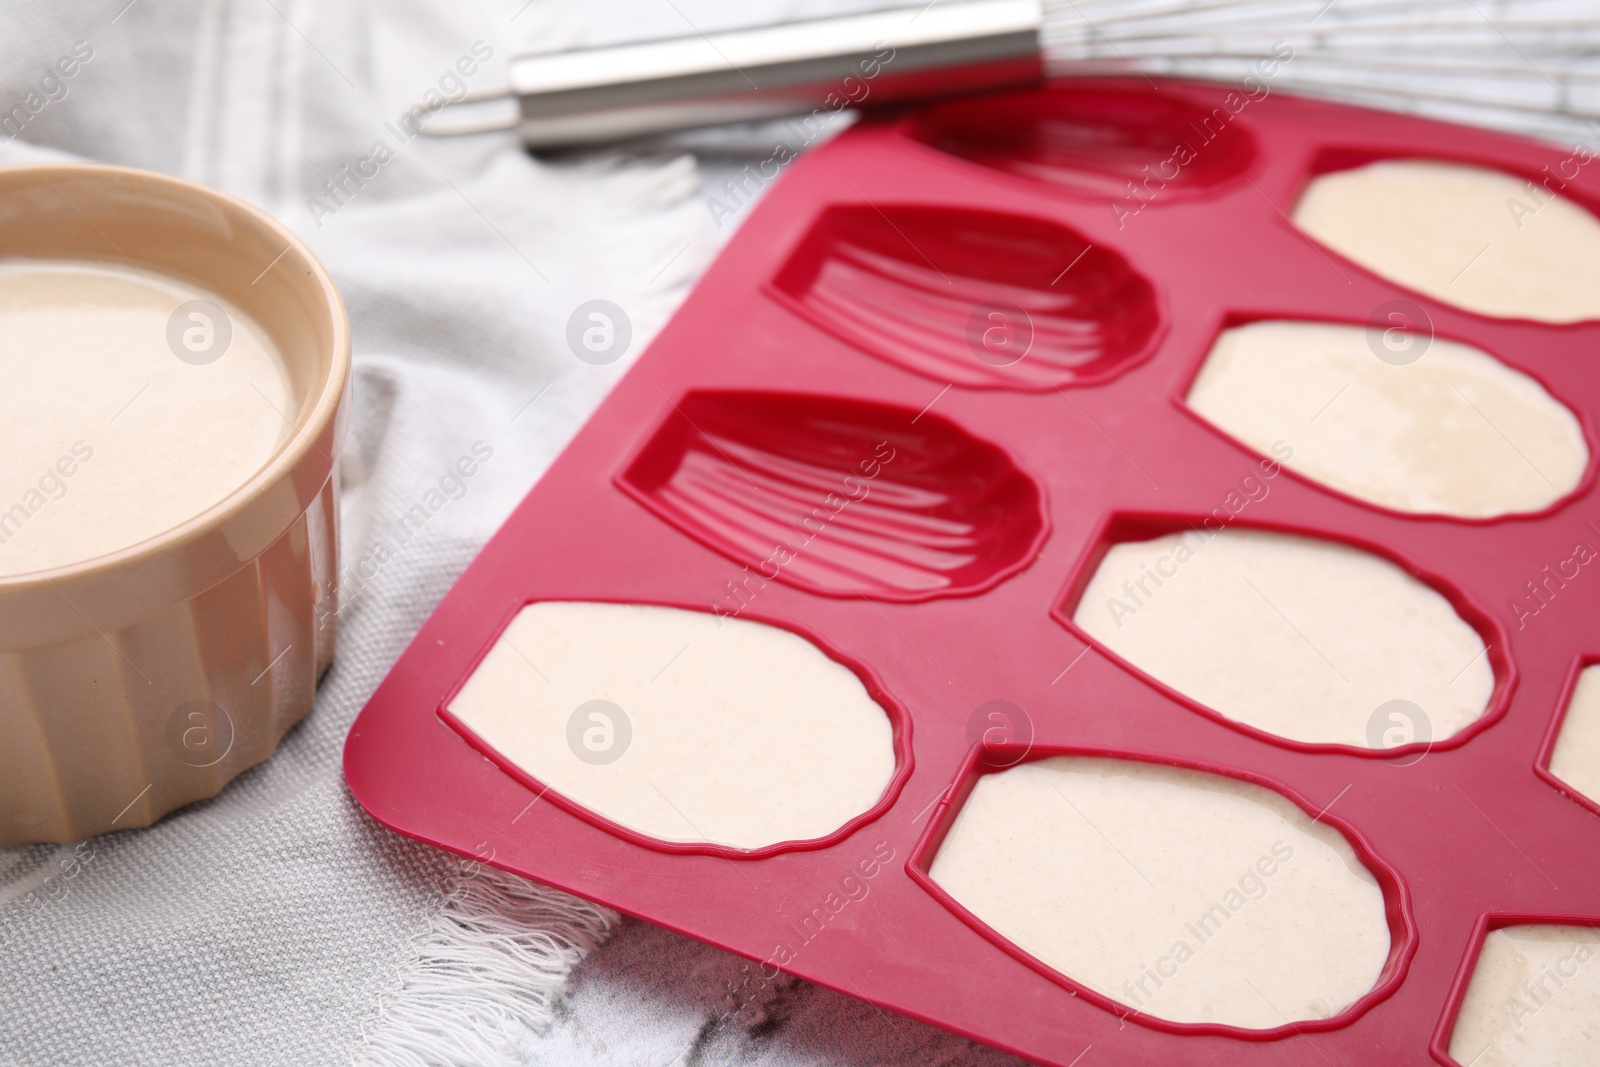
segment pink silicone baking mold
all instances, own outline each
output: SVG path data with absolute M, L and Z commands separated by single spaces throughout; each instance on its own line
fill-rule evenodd
M 1263 316 L 1367 323 L 1382 304 L 1404 298 L 1442 335 L 1476 344 L 1538 380 L 1577 412 L 1595 453 L 1592 412 L 1600 407 L 1600 322 L 1558 326 L 1477 316 L 1403 290 L 1307 240 L 1286 215 L 1313 174 L 1395 156 L 1484 163 L 1536 180 L 1567 153 L 1506 136 L 1276 94 L 1254 101 L 1217 85 L 1115 80 L 1072 80 L 866 122 L 798 162 L 767 194 L 683 307 L 437 608 L 351 729 L 344 758 L 349 787 L 374 817 L 405 834 L 582 895 L 759 961 L 755 981 L 783 970 L 1045 1064 L 1385 1066 L 1439 1061 L 1486 923 L 1508 921 L 1600 922 L 1600 808 L 1565 795 L 1543 768 L 1575 669 L 1600 651 L 1600 568 L 1571 564 L 1578 542 L 1600 549 L 1593 465 L 1577 491 L 1537 514 L 1474 522 L 1378 509 L 1291 474 L 1227 515 L 1238 526 L 1298 532 L 1379 552 L 1441 592 L 1487 644 L 1496 684 L 1484 717 L 1461 735 L 1384 751 L 1292 742 L 1225 720 L 1092 644 L 1069 620 L 1084 581 L 1109 544 L 1203 522 L 1263 458 L 1193 416 L 1181 396 L 1220 329 Z M 927 880 L 926 868 L 977 775 L 1056 753 L 1087 753 L 1201 768 L 1274 788 L 1344 833 L 1385 890 L 1393 950 L 1376 988 L 1336 1017 L 1260 1031 L 1161 1022 L 1096 994 L 1005 941 Z M 560 599 L 650 603 L 728 614 L 791 628 L 861 675 L 896 724 L 897 776 L 880 803 L 828 837 L 754 850 L 663 844 L 612 824 L 499 762 L 443 709 L 522 605 Z M 1594 209 L 1600 181 L 1584 170 L 1564 192 Z M 1172 176 L 1139 197 L 1127 185 L 1157 172 Z M 1171 171 L 1179 142 L 1194 158 Z

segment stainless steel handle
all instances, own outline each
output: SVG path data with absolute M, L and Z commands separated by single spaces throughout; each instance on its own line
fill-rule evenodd
M 886 103 L 1036 82 L 1041 76 L 1040 36 L 1041 0 L 959 0 L 855 15 L 624 45 L 514 58 L 510 64 L 510 86 L 518 101 L 517 126 L 529 147 L 548 148 L 588 145 L 689 128 Z M 427 133 L 454 133 L 510 125 L 507 114 L 474 123 L 471 113 L 485 102 L 475 101 L 447 108 L 428 123 Z

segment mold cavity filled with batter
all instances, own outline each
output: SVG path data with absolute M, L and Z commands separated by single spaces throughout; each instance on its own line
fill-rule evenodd
M 1051 968 L 1130 1008 L 1163 1020 L 1265 1029 L 1337 1015 L 1375 987 L 1390 956 L 1391 940 L 1383 891 L 1343 836 L 1271 789 L 1222 776 L 1146 762 L 1056 756 L 980 777 L 941 845 L 928 873 L 932 880 L 997 933 Z
M 1461 309 L 1492 316 L 1563 324 L 1600 317 L 1600 219 L 1559 193 L 1560 178 L 1540 183 L 1488 168 L 1424 159 L 1385 160 L 1319 175 L 1311 181 L 1294 209 L 1293 222 L 1306 235 L 1385 279 Z
M 1353 325 L 1296 321 L 1260 321 L 1225 330 L 1216 340 L 1186 399 L 1191 409 L 1224 432 L 1308 478 L 1367 502 L 1401 511 L 1479 518 L 1541 510 L 1577 488 L 1590 457 L 1578 418 L 1533 379 L 1471 345 L 1415 333 L 1391 332 Z
M 447 710 L 500 757 L 579 806 L 639 833 L 665 841 L 707 843 L 745 849 L 824 837 L 873 807 L 885 793 L 897 765 L 891 721 L 855 673 L 803 638 L 779 627 L 702 612 L 649 605 L 548 601 L 528 605 L 514 618 Z
M 1195 529 L 1110 546 L 1074 609 L 1073 621 L 1098 642 L 1153 677 L 1225 717 L 1294 741 L 1380 748 L 1449 738 L 1483 715 L 1495 684 L 1483 640 L 1442 595 L 1388 560 L 1352 546 L 1301 536 L 1235 528 L 1210 529 L 1198 522 Z
M 1489 932 L 1477 961 L 1450 1039 L 1449 1055 L 1459 1063 L 1476 1067 L 1575 1067 L 1600 1062 L 1600 930 L 1584 925 L 1530 924 L 1505 927 Z
M 1563 719 L 1550 759 L 1549 770 L 1555 777 L 1595 803 L 1600 804 L 1600 665 L 1592 665 L 1581 671 Z

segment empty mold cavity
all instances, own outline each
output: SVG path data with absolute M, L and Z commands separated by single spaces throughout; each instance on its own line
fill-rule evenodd
M 825 837 L 871 809 L 885 794 L 897 766 L 892 722 L 856 674 L 795 633 L 765 624 L 660 606 L 555 601 L 530 604 L 514 618 L 446 710 L 501 760 L 583 809 L 652 839 L 749 849 Z
M 1220 775 L 1151 763 L 1084 757 L 1053 757 L 980 776 L 938 848 L 927 877 L 1005 940 L 1050 968 L 1131 1009 L 1162 1020 L 1266 1029 L 1337 1016 L 1374 988 L 1391 960 L 1391 923 L 1384 893 L 1344 836 L 1272 789 Z
M 824 213 L 777 277 L 775 285 L 823 326 L 865 351 L 936 380 L 970 387 L 1033 390 L 1106 379 L 1146 355 L 1161 322 L 1155 290 L 1116 250 L 1092 245 L 1076 232 L 1046 220 L 969 209 L 889 206 L 832 208 Z
M 1580 672 L 1561 721 L 1548 766 L 1550 774 L 1596 804 L 1600 804 L 1600 666 L 1590 665 Z
M 1505 926 L 1487 933 L 1449 1040 L 1449 1056 L 1460 1064 L 1475 1067 L 1579 1067 L 1600 1062 L 1600 931 L 1590 926 L 1546 923 Z
M 681 400 L 620 479 L 627 489 L 666 521 L 750 568 L 728 584 L 729 605 L 737 607 L 773 578 L 828 595 L 905 600 L 969 593 L 988 586 L 1032 560 L 1045 531 L 1042 492 L 1003 452 L 932 413 L 825 397 L 754 393 L 695 393 Z
M 1130 200 L 1130 209 L 1165 192 L 1209 189 L 1245 171 L 1256 153 L 1251 136 L 1234 122 L 1235 113 L 1219 103 L 1209 108 L 1172 88 L 1077 86 L 1069 84 L 1042 90 L 1006 94 L 944 104 L 925 110 L 911 128 L 912 137 L 951 155 L 1012 174 Z M 1137 196 L 1129 190 L 1130 183 L 1140 190 Z
M 1410 333 L 1388 348 L 1382 328 L 1299 321 L 1261 321 L 1225 330 L 1216 341 L 1187 397 L 1188 406 L 1214 426 L 1303 476 L 1367 502 L 1400 511 L 1480 518 L 1541 510 L 1577 488 L 1588 463 L 1588 450 L 1579 420 L 1536 381 L 1472 345 Z
M 1268 531 L 1198 527 L 1192 530 L 1110 545 L 1073 608 L 1073 622 L 1097 642 L 1154 678 L 1226 718 L 1293 741 L 1382 749 L 1449 738 L 1483 715 L 1496 682 L 1484 641 L 1441 594 L 1386 559 L 1342 543 Z
M 1320 174 L 1311 181 L 1294 209 L 1293 223 L 1308 236 L 1383 278 L 1459 308 L 1489 316 L 1567 323 L 1600 317 L 1600 223 L 1590 211 L 1539 184 L 1498 170 L 1434 160 L 1407 159 L 1381 161 Z

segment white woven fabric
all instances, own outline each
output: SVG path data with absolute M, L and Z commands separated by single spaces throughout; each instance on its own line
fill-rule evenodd
M 347 570 L 383 543 L 392 555 L 369 577 L 348 581 L 338 658 L 311 714 L 272 759 L 218 796 L 145 830 L 112 834 L 78 846 L 0 850 L 0 1067 L 40 1064 L 758 1064 L 779 1067 L 830 1064 L 1011 1064 L 1011 1059 L 801 982 L 759 982 L 742 961 L 653 927 L 416 846 L 374 825 L 344 791 L 338 760 L 349 722 L 450 583 L 658 328 L 732 227 L 715 227 L 705 201 L 743 144 L 768 155 L 761 138 L 702 139 L 719 157 L 593 155 L 555 165 L 530 159 L 505 135 L 442 143 L 399 136 L 398 118 L 433 92 L 456 92 L 445 76 L 461 57 L 493 52 L 465 84 L 485 91 L 511 51 L 674 33 L 872 5 L 871 0 L 810 0 L 732 5 L 703 0 L 616 0 L 584 8 L 572 0 L 102 0 L 68 7 L 45 0 L 9 0 L 0 11 L 0 125 L 20 105 L 23 119 L 0 131 L 0 164 L 57 153 L 178 173 L 247 197 L 291 223 L 328 263 L 350 308 L 356 349 L 355 411 L 344 460 L 343 559 Z M 1135 29 L 1085 32 L 1057 6 L 1053 35 L 1060 57 L 1141 61 L 1153 69 L 1226 76 L 1231 58 L 1139 56 Z M 605 368 L 578 362 L 565 347 L 565 319 L 579 303 L 601 297 L 623 306 L 635 327 L 630 356 Z M 494 452 L 464 491 L 402 545 L 389 526 L 479 441 Z M 389 151 L 376 177 L 336 198 L 324 189 L 383 142 Z M 45 83 L 46 67 L 83 41 L 93 55 L 70 80 Z M 1107 7 L 1086 0 L 1068 12 L 1100 21 Z M 1574 117 L 1538 130 L 1579 129 Z

